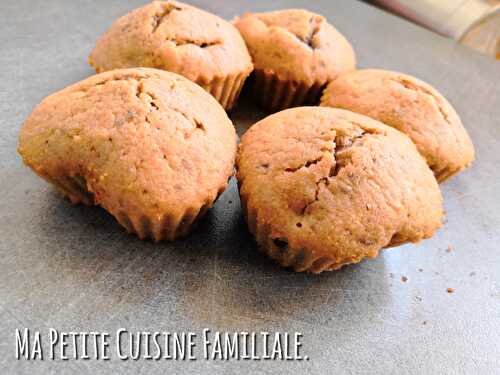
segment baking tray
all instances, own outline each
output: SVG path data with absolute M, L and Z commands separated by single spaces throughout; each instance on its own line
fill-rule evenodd
M 200 373 L 431 374 L 500 374 L 500 85 L 500 64 L 453 42 L 365 4 L 354 0 L 280 1 L 195 1 L 191 2 L 228 19 L 244 11 L 302 7 L 322 13 L 346 35 L 356 48 L 360 66 L 399 70 L 425 79 L 448 97 L 461 116 L 476 146 L 477 159 L 473 167 L 443 185 L 447 223 L 431 240 L 385 250 L 378 258 L 319 275 L 297 274 L 278 267 L 257 251 L 256 245 L 244 226 L 235 180 L 193 234 L 184 240 L 158 244 L 142 241 L 127 233 L 103 209 L 70 205 L 22 164 L 15 150 L 19 128 L 34 106 L 45 96 L 93 73 L 85 61 L 98 36 L 119 16 L 143 2 L 139 1 L 79 1 L 49 0 L 42 2 L 24 1 L 1 2 L 0 65 L 0 142 L 1 186 L 0 211 L 0 374 L 98 373 L 109 374 Z M 45 333 L 51 328 L 68 331 L 115 331 L 122 326 L 130 331 L 193 331 L 200 334 L 204 328 L 227 332 L 242 331 L 303 333 L 303 353 L 309 356 L 309 361 L 197 361 L 43 360 L 15 360 L 15 329 L 27 328 Z M 255 121 L 266 115 L 244 98 L 232 117 L 240 135 Z

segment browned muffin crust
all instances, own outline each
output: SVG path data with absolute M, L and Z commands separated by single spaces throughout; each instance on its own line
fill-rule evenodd
M 307 103 L 316 103 L 325 84 L 341 74 L 355 69 L 356 61 L 354 51 L 349 43 L 323 16 L 301 9 L 288 9 L 270 12 L 245 14 L 233 21 L 245 40 L 253 61 L 255 68 L 254 93 L 260 104 L 269 109 L 275 110 Z
M 154 1 L 129 13 L 118 19 L 98 41 L 89 58 L 89 63 L 99 72 L 120 68 L 137 67 L 141 66 L 161 69 L 178 73 L 195 82 L 207 90 L 228 110 L 232 107 L 246 78 L 253 68 L 246 46 L 240 35 L 233 25 L 217 16 L 192 6 L 174 1 Z
M 443 214 L 441 193 L 432 173 L 410 139 L 400 132 L 367 117 L 339 109 L 316 107 L 301 107 L 283 111 L 272 115 L 252 126 L 242 138 L 237 157 L 238 178 L 242 203 L 249 228 L 264 251 L 283 266 L 292 267 L 297 271 L 318 272 L 337 269 L 346 264 L 355 263 L 366 257 L 375 257 L 382 248 L 428 238 L 440 227 Z
M 367 69 L 345 74 L 329 84 L 321 99 L 321 105 L 346 109 L 372 117 L 407 134 L 413 141 L 430 166 L 439 182 L 443 181 L 471 165 L 474 159 L 474 146 L 457 113 L 447 100 L 433 87 L 414 77 L 400 73 L 388 71 Z
M 179 75 L 154 69 L 137 68 L 112 71 L 93 76 L 45 98 L 34 110 L 24 124 L 20 133 L 18 149 L 25 163 L 40 176 L 53 184 L 74 203 L 97 204 L 109 211 L 128 231 L 136 233 L 140 238 L 149 237 L 159 240 L 166 239 L 172 240 L 187 233 L 196 219 L 205 213 L 225 187 L 232 173 L 236 147 L 236 136 L 234 128 L 222 107 L 207 93 L 195 84 Z

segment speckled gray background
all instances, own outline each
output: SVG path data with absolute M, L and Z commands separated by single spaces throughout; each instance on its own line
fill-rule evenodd
M 34 106 L 46 95 L 93 73 L 85 61 L 97 37 L 120 15 L 140 4 L 141 0 L 129 1 L 0 0 L 0 161 L 1 169 L 0 230 L 0 374 L 96 373 L 109 374 L 200 373 L 429 374 L 500 374 L 500 64 L 427 31 L 355 0 L 192 1 L 229 19 L 242 11 L 292 7 L 305 7 L 325 14 L 354 44 L 362 67 L 388 68 L 411 73 L 435 85 L 457 108 L 476 145 L 477 160 L 471 169 L 442 186 L 448 222 L 431 241 L 386 250 L 379 258 L 319 276 L 296 274 L 277 267 L 259 253 L 242 220 L 239 201 L 234 181 L 196 232 L 187 239 L 170 244 L 142 242 L 125 232 L 100 208 L 74 207 L 57 197 L 51 188 L 23 166 L 15 150 L 20 125 Z M 76 331 L 115 331 L 119 326 L 133 330 L 201 331 L 204 327 L 225 331 L 301 331 L 304 335 L 304 353 L 310 356 L 309 362 L 205 362 L 93 361 L 15 361 L 14 356 L 14 329 L 26 327 L 44 332 L 50 327 Z M 240 134 L 263 115 L 246 100 L 232 116 Z M 455 293 L 447 294 L 447 287 L 455 288 Z

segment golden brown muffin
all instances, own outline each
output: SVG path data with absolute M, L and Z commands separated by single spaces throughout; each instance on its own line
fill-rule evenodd
M 474 158 L 474 148 L 469 136 L 456 112 L 447 100 L 431 86 L 411 76 L 395 72 L 379 70 L 360 70 L 342 76 L 329 84 L 321 99 L 321 105 L 342 108 L 369 116 L 397 129 L 405 133 L 412 139 L 420 153 L 424 156 L 439 182 L 443 181 L 469 166 Z
M 252 86 L 254 97 L 264 107 L 272 111 L 303 104 L 316 104 L 325 85 L 340 74 L 354 70 L 356 63 L 354 51 L 349 43 L 323 16 L 301 9 L 290 9 L 263 13 L 249 13 L 237 18 L 233 22 L 244 38 L 251 55 L 255 68 Z
M 237 158 L 237 176 L 240 186 L 240 196 L 249 228 L 264 252 L 284 266 L 293 267 L 295 271 L 310 271 L 314 273 L 337 269 L 346 264 L 355 263 L 366 257 L 375 257 L 382 248 L 429 238 L 442 224 L 443 211 L 441 194 L 436 180 L 424 160 L 408 137 L 396 130 L 370 118 L 344 110 L 319 107 L 302 107 L 283 111 L 270 116 L 252 126 L 242 138 Z
M 25 163 L 40 176 L 53 184 L 74 203 L 95 204 L 104 207 L 130 232 L 136 233 L 140 238 L 150 237 L 158 241 L 164 239 L 172 240 L 179 236 L 186 235 L 197 218 L 202 216 L 225 188 L 231 175 L 236 151 L 236 134 L 233 126 L 223 109 L 215 99 L 194 83 L 176 74 L 154 69 L 138 68 L 112 71 L 93 76 L 47 97 L 36 107 L 24 124 L 20 133 L 18 149 Z
M 89 63 L 99 72 L 120 68 L 139 67 L 148 67 L 157 68 L 178 73 L 195 82 L 213 95 L 226 110 L 230 110 L 236 101 L 245 80 L 253 68 L 246 46 L 239 33 L 232 24 L 214 15 L 189 5 L 173 1 L 156 1 L 137 9 L 118 19 L 98 41 L 89 58 Z

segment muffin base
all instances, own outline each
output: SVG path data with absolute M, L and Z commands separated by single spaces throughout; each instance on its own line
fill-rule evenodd
M 271 236 L 271 226 L 267 223 L 263 223 L 259 221 L 257 208 L 250 205 L 246 196 L 240 188 L 240 197 L 242 209 L 250 232 L 253 234 L 259 246 L 259 250 L 274 260 L 283 267 L 291 268 L 296 272 L 308 272 L 318 274 L 324 271 L 330 271 L 339 269 L 345 265 L 357 263 L 366 258 L 373 258 L 377 256 L 379 252 L 372 254 L 356 255 L 346 258 L 338 259 L 334 257 L 322 255 L 320 256 L 315 256 L 311 253 L 302 249 L 298 249 L 290 247 L 286 238 L 280 238 L 279 241 Z
M 314 274 L 318 274 L 324 271 L 330 271 L 337 270 L 347 265 L 358 263 L 364 259 L 369 258 L 376 258 L 381 250 L 402 245 L 408 243 L 416 243 L 420 241 L 409 238 L 401 237 L 399 233 L 395 233 L 388 244 L 376 251 L 368 253 L 349 256 L 341 259 L 326 255 L 316 256 L 305 250 L 290 247 L 286 238 L 273 238 L 271 235 L 271 226 L 267 223 L 259 222 L 257 208 L 249 205 L 247 197 L 241 191 L 240 185 L 240 197 L 241 205 L 249 230 L 254 236 L 259 246 L 259 250 L 274 260 L 280 265 L 284 267 L 291 268 L 296 272 L 309 272 Z
M 252 73 L 251 80 L 251 90 L 253 98 L 259 105 L 268 110 L 274 112 L 288 108 L 303 105 L 316 105 L 319 101 L 322 93 L 327 83 L 325 82 L 317 82 L 312 85 L 304 82 L 300 82 L 289 80 L 282 80 L 277 74 L 263 70 L 256 70 Z
M 119 211 L 115 213 L 111 212 L 116 219 L 129 233 L 137 235 L 141 239 L 145 239 L 149 238 L 157 242 L 164 240 L 171 241 L 181 237 L 188 235 L 195 225 L 206 213 L 213 205 L 214 201 L 211 200 L 206 202 L 201 208 L 191 207 L 185 211 L 182 215 L 172 215 L 166 214 L 156 219 L 145 216 L 135 215 L 130 215 L 124 211 Z
M 156 242 L 165 240 L 172 241 L 178 238 L 187 236 L 199 221 L 213 205 L 218 198 L 224 191 L 227 185 L 221 186 L 215 195 L 208 197 L 201 207 L 195 206 L 189 207 L 181 214 L 166 213 L 154 218 L 139 214 L 126 212 L 126 211 L 118 208 L 101 205 L 94 193 L 86 185 L 85 180 L 78 176 L 72 176 L 62 175 L 57 178 L 54 178 L 44 175 L 43 178 L 55 186 L 59 192 L 73 204 L 84 204 L 89 206 L 100 205 L 116 218 L 119 224 L 125 228 L 127 232 L 138 236 L 141 240 L 150 238 Z
M 249 74 L 249 72 L 242 73 L 223 77 L 216 77 L 210 81 L 207 81 L 201 78 L 196 80 L 195 82 L 212 95 L 222 106 L 227 111 L 231 111 L 236 103 L 245 81 Z

